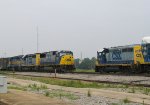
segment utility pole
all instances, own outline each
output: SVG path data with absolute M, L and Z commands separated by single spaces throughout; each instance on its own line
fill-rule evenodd
M 82 51 L 81 53 L 81 62 L 82 60 Z
M 22 47 L 22 56 L 24 52 L 23 48 Z
M 6 58 L 6 52 L 4 52 L 4 58 Z
M 39 35 L 38 30 L 39 32 L 38 27 L 37 25 L 37 27 L 37 54 L 39 51 Z
M 79 62 L 81 65 L 82 61 L 82 51 L 81 53 L 81 57 Z

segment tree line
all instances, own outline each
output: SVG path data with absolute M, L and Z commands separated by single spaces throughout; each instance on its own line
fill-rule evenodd
M 94 56 L 93 58 L 89 59 L 91 58 L 85 58 L 81 61 L 80 59 L 75 59 L 75 65 L 77 69 L 86 69 L 90 70 L 91 69 L 95 69 L 96 58 Z

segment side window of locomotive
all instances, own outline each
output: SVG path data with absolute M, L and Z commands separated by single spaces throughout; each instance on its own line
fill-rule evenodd
M 50 53 L 47 53 L 46 56 L 48 58 L 50 58 Z
M 147 55 L 150 56 L 150 48 L 147 48 Z
M 124 48 L 126 49 L 122 49 L 122 52 L 133 52 L 133 48 Z
M 60 53 L 60 56 L 66 55 L 64 53 Z
M 41 53 L 40 58 L 45 58 L 46 56 L 46 54 L 42 54 Z
M 36 55 L 33 55 L 32 58 L 36 58 Z
M 129 52 L 133 52 L 133 48 L 129 48 L 128 51 Z
M 60 55 L 60 53 L 57 53 L 56 56 L 59 57 Z
M 72 52 L 67 53 L 73 56 L 73 52 Z
M 29 63 L 32 63 L 32 56 L 27 59 L 29 59 Z
M 121 50 L 123 51 L 121 52 L 127 52 L 129 50 L 126 48 Z
M 53 52 L 53 55 L 56 55 L 56 52 Z

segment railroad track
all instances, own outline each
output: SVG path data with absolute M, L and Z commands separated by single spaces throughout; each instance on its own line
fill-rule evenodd
M 83 74 L 87 75 L 88 74 L 92 74 L 105 75 L 110 75 L 123 76 L 137 76 L 150 77 L 150 73 L 143 73 L 139 74 L 129 73 L 105 73 L 91 72 L 67 72 L 65 73 L 78 74 Z
M 116 76 L 143 76 L 143 77 L 150 77 L 150 72 L 149 73 L 140 73 L 140 74 L 136 74 L 136 73 L 110 72 L 110 73 L 106 73 L 106 72 L 100 73 L 100 72 L 76 72 L 75 70 L 74 72 L 65 72 L 64 74 L 72 73 L 71 74 L 85 74 L 85 75 L 90 75 L 91 74 L 92 75 L 92 74 L 95 74 L 95 75 L 97 74 L 97 75 L 114 75 L 115 76 L 116 75 Z M 54 73 L 54 72 L 49 72 L 47 71 L 47 72 L 38 72 L 36 71 L 37 73 Z M 22 71 L 22 72 L 29 72 L 29 71 Z M 17 71 L 14 71 L 14 72 L 17 72 Z M 4 71 L 5 72 L 5 71 Z M 13 72 L 13 71 L 12 72 Z
M 106 81 L 100 80 L 91 80 L 83 79 L 73 78 L 59 77 L 55 76 L 57 77 L 53 76 L 54 77 L 50 76 L 52 77 L 48 76 L 42 76 L 38 75 L 37 77 L 37 75 L 33 75 L 21 74 L 12 74 L 12 73 L 9 75 L 19 75 L 23 76 L 36 77 L 52 78 L 54 78 L 62 80 L 74 80 L 88 82 L 104 83 L 109 84 L 114 84 L 118 85 L 116 84 L 131 86 L 147 87 L 150 87 L 150 84 L 140 84 L 140 82 L 145 81 L 147 80 L 143 80 L 133 81 L 128 83 L 122 82 Z M 147 81 L 149 81 L 148 79 Z

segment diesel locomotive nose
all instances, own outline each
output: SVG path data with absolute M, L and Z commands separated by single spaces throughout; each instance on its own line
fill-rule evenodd
M 61 59 L 60 64 L 63 65 L 73 65 L 74 63 L 74 59 L 72 55 L 64 55 Z

